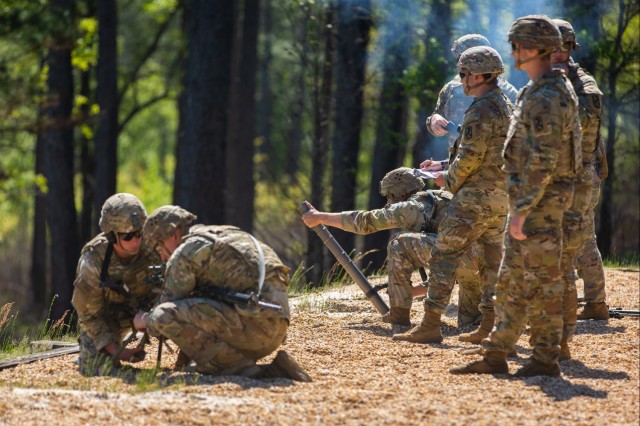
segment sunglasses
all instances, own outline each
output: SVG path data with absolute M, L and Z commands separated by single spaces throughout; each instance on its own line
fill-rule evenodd
M 464 79 L 466 75 L 470 74 L 469 73 L 463 72 L 459 72 L 459 75 L 461 79 Z
M 142 230 L 136 230 L 138 231 L 134 231 L 126 233 L 120 233 L 118 234 L 119 238 L 125 241 L 130 241 L 135 238 L 141 238 L 142 234 Z
M 564 42 L 559 48 L 554 50 L 554 52 L 559 52 L 557 51 L 565 52 L 570 51 L 572 46 L 572 43 L 570 42 Z
M 511 46 L 512 52 L 515 52 L 519 50 L 519 48 L 517 44 L 515 43 L 511 43 Z

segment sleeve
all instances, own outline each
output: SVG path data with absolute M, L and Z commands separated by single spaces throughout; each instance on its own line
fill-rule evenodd
M 368 234 L 387 229 L 400 228 L 408 228 L 419 219 L 420 211 L 418 204 L 413 201 L 406 201 L 392 204 L 384 208 L 367 211 L 346 211 L 341 213 L 342 227 L 345 231 L 361 234 Z
M 441 89 L 438 95 L 438 98 L 435 109 L 430 116 L 426 119 L 426 127 L 430 134 L 435 135 L 431 126 L 431 117 L 436 114 L 446 116 L 445 112 L 447 103 L 451 93 L 451 82 L 449 82 Z
M 517 179 L 513 176 L 509 178 L 509 191 L 511 207 L 517 214 L 526 216 L 529 212 L 539 201 L 543 196 L 547 185 L 551 182 L 558 159 L 559 151 L 558 144 L 561 140 L 562 131 L 561 124 L 561 107 L 558 96 L 551 96 L 544 92 L 533 98 L 529 99 L 523 118 L 529 132 L 527 136 L 528 142 L 523 148 L 528 151 L 524 153 L 525 160 L 521 171 L 517 175 Z
M 189 257 L 185 252 L 184 245 L 179 247 L 168 261 L 165 274 L 165 281 L 161 299 L 161 303 L 182 299 L 187 297 L 195 288 L 197 276 L 197 266 Z
M 461 130 L 460 141 L 455 158 L 444 175 L 445 179 L 445 189 L 454 194 L 460 189 L 468 177 L 476 171 L 482 163 L 488 146 L 488 140 L 491 134 L 491 126 L 492 120 L 487 117 L 484 120 L 480 112 L 476 112 L 477 108 L 465 114 Z
M 72 304 L 76 310 L 81 327 L 89 336 L 93 341 L 97 349 L 100 350 L 109 343 L 119 341 L 119 331 L 110 326 L 110 322 L 106 316 L 106 303 L 104 292 L 99 288 L 100 278 L 100 273 L 102 265 L 102 258 L 92 251 L 87 251 L 81 257 L 78 264 L 76 278 L 74 282 L 74 289 L 72 297 Z

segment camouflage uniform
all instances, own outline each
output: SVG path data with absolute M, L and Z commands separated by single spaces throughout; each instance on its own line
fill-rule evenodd
M 602 304 L 605 309 L 605 282 L 601 256 L 596 243 L 595 228 L 595 208 L 598 202 L 600 189 L 600 175 L 596 172 L 595 163 L 600 152 L 604 152 L 601 146 L 600 131 L 600 119 L 602 112 L 602 93 L 593 77 L 570 58 L 567 64 L 568 70 L 568 77 L 571 82 L 579 101 L 579 111 L 582 130 L 582 139 L 583 173 L 578 176 L 574 198 L 578 197 L 582 201 L 580 222 L 570 216 L 569 220 L 574 223 L 573 228 L 578 228 L 579 238 L 571 248 L 571 256 L 577 257 L 577 264 L 579 275 L 584 279 L 584 299 L 587 304 Z M 557 19 L 553 21 L 558 25 L 563 37 L 564 51 L 578 50 L 580 46 L 577 42 L 575 32 L 570 23 L 563 20 Z M 565 273 L 569 279 L 569 269 L 574 269 L 568 264 Z
M 150 312 L 146 323 L 149 334 L 153 336 L 164 336 L 174 341 L 189 358 L 196 362 L 196 370 L 202 373 L 232 374 L 256 377 L 260 371 L 255 362 L 275 351 L 285 341 L 290 315 L 287 292 L 289 284 L 289 270 L 270 247 L 253 239 L 250 235 L 233 226 L 210 226 L 196 225 L 191 228 L 167 263 L 164 288 L 161 303 Z M 232 306 L 217 300 L 207 292 L 207 285 L 244 293 L 258 293 L 260 255 L 256 244 L 260 244 L 264 258 L 265 274 L 260 300 L 282 306 L 281 312 L 251 307 Z
M 456 280 L 459 285 L 459 313 L 471 317 L 477 317 L 480 313 L 477 308 L 485 285 L 482 279 L 484 272 L 480 270 L 481 266 L 479 260 L 485 257 L 482 245 L 474 242 L 470 247 L 467 255 L 471 261 L 470 263 L 466 261 L 462 262 L 456 273 Z M 444 85 L 439 93 L 435 109 L 426 121 L 427 130 L 435 136 L 431 123 L 432 115 L 439 114 L 458 127 L 462 122 L 464 114 L 473 101 L 473 97 L 465 96 L 460 78 L 457 74 L 455 77 Z M 465 50 L 477 46 L 490 46 L 489 41 L 483 36 L 476 34 L 467 34 L 454 41 L 451 50 L 452 54 L 457 60 Z M 514 104 L 518 91 L 504 78 L 500 76 L 497 80 L 500 88 L 510 101 Z M 450 153 L 459 135 L 458 131 L 449 131 L 447 135 Z
M 432 249 L 436 240 L 439 223 L 443 220 L 447 206 L 452 195 L 446 191 L 438 190 L 431 190 L 417 192 L 405 201 L 393 203 L 383 208 L 369 211 L 346 211 L 341 213 L 341 228 L 346 231 L 361 234 L 367 234 L 387 229 L 400 228 L 406 232 L 402 232 L 392 238 L 388 244 L 388 254 L 387 265 L 389 276 L 389 301 L 391 307 L 411 308 L 412 302 L 412 292 L 411 275 L 415 270 L 428 264 Z M 463 257 L 463 264 L 470 265 L 471 259 L 468 255 Z M 434 218 L 425 224 L 425 218 Z
M 527 216 L 523 231 L 528 237 L 520 242 L 505 231 L 504 254 L 498 278 L 496 308 L 496 324 L 488 339 L 482 341 L 484 349 L 490 351 L 511 352 L 528 317 L 531 328 L 531 342 L 534 347 L 532 358 L 542 365 L 557 365 L 562 327 L 562 307 L 563 287 L 560 261 L 562 249 L 562 218 L 572 202 L 574 177 L 581 167 L 580 125 L 577 108 L 577 98 L 570 84 L 560 71 L 551 71 L 530 82 L 520 91 L 503 153 L 505 163 L 503 169 L 508 175 L 509 213 Z
M 486 265 L 483 279 L 484 287 L 481 312 L 493 311 L 492 297 L 501 255 L 502 234 L 508 207 L 504 173 L 499 169 L 502 162 L 500 155 L 509 124 L 512 106 L 498 87 L 475 99 L 465 114 L 461 127 L 462 131 L 452 150 L 450 158 L 451 165 L 445 175 L 445 188 L 451 191 L 454 195 L 441 228 L 430 262 L 430 274 L 428 295 L 425 301 L 425 309 L 442 313 L 451 295 L 453 272 L 460 256 L 475 241 L 479 241 L 483 248 Z M 467 54 L 483 48 L 478 47 L 467 50 L 461 59 Z
M 125 335 L 132 330 L 132 320 L 138 309 L 149 309 L 152 301 L 156 296 L 153 286 L 145 282 L 153 258 L 146 257 L 141 254 L 122 260 L 115 252 L 111 254 L 108 269 L 108 281 L 106 286 L 101 283 L 101 272 L 108 247 L 113 243 L 112 232 L 128 232 L 141 229 L 146 215 L 143 209 L 139 218 L 133 221 L 133 226 L 112 230 L 101 220 L 101 226 L 106 232 L 98 235 L 84 246 L 77 266 L 72 303 L 77 312 L 79 326 L 81 330 L 79 341 L 80 345 L 79 366 L 82 373 L 88 375 L 100 374 L 102 367 L 107 365 L 112 358 L 102 349 L 111 342 L 121 344 Z M 116 194 L 108 199 L 105 206 L 113 200 L 124 194 Z M 103 207 L 103 219 L 105 216 L 105 207 Z M 108 283 L 114 283 L 110 289 Z

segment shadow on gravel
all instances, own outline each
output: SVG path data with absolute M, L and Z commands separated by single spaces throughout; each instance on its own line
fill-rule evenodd
M 578 321 L 576 326 L 575 335 L 584 334 L 600 335 L 607 334 L 611 334 L 624 333 L 627 328 L 625 325 L 610 326 L 612 320 L 609 320 L 609 324 L 602 321 L 586 320 L 588 321 Z
M 130 385 L 139 386 L 143 388 L 165 388 L 171 386 L 181 386 L 227 384 L 230 383 L 235 384 L 243 389 L 259 388 L 268 389 L 274 387 L 287 387 L 293 384 L 293 380 L 282 378 L 275 378 L 255 379 L 239 376 L 224 376 L 206 375 L 194 372 L 184 371 L 176 371 L 166 368 L 157 371 L 154 369 L 141 369 L 126 366 L 115 368 L 97 375 L 101 377 L 112 377 Z
M 608 397 L 608 392 L 594 389 L 589 386 L 581 384 L 577 385 L 561 377 L 555 377 L 537 376 L 528 378 L 516 378 L 516 380 L 521 380 L 528 386 L 538 386 L 544 394 L 556 401 L 567 401 L 575 397 L 588 397 L 600 399 L 604 399 Z
M 623 371 L 617 371 L 617 372 L 606 370 L 590 368 L 578 360 L 569 360 L 561 362 L 561 369 L 564 375 L 575 378 L 588 378 L 610 380 L 626 380 L 630 379 L 629 374 Z

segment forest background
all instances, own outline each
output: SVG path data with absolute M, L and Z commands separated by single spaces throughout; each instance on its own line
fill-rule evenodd
M 316 236 L 299 221 L 298 204 L 307 198 L 320 210 L 338 211 L 381 207 L 385 201 L 378 193 L 378 183 L 386 172 L 402 165 L 416 166 L 425 158 L 445 158 L 447 141 L 427 134 L 423 121 L 433 111 L 440 87 L 456 73 L 450 42 L 467 33 L 483 33 L 503 56 L 507 78 L 518 90 L 528 81 L 525 73 L 514 70 L 506 35 L 513 19 L 537 12 L 571 21 L 581 46 L 572 56 L 596 78 L 605 97 L 601 132 L 606 144 L 609 171 L 597 210 L 598 245 L 605 258 L 639 259 L 640 2 L 636 0 L 477 1 L 419 0 L 219 0 L 0 0 L 0 305 L 10 301 L 35 320 L 62 317 L 69 308 L 76 266 L 81 247 L 97 233 L 101 203 L 114 192 L 131 192 L 141 199 L 149 212 L 164 204 L 178 204 L 197 214 L 201 223 L 238 225 L 272 246 L 292 269 L 306 272 L 300 280 L 319 286 L 335 261 Z M 383 268 L 389 232 L 364 237 L 332 230 L 338 242 L 371 272 Z

